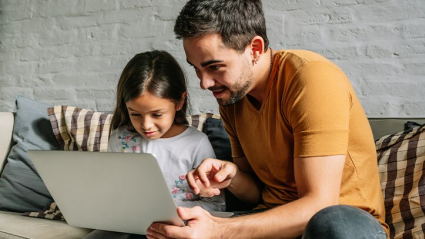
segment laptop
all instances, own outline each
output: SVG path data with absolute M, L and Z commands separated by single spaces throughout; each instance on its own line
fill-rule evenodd
M 178 216 L 174 202 L 156 159 L 152 154 L 146 154 L 76 151 L 27 150 L 29 155 L 35 167 L 68 224 L 73 226 L 87 228 L 146 235 L 146 231 L 153 222 L 162 222 L 179 226 L 184 226 L 184 222 Z M 234 213 L 226 212 L 210 212 L 213 216 L 230 217 Z

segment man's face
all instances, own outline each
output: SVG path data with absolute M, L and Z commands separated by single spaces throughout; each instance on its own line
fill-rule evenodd
M 248 49 L 241 53 L 226 47 L 223 42 L 220 34 L 210 34 L 197 38 L 190 38 L 182 40 L 188 63 L 193 66 L 197 75 L 200 80 L 200 87 L 211 91 L 219 104 L 223 106 L 234 104 L 239 101 L 251 90 L 253 81 L 253 73 L 252 73 L 250 52 Z

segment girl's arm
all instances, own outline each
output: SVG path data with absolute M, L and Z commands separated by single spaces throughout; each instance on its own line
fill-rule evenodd
M 107 152 L 121 152 L 121 147 L 117 138 L 119 133 L 119 128 L 118 128 L 114 130 L 113 130 L 110 135 L 108 142 L 108 148 Z

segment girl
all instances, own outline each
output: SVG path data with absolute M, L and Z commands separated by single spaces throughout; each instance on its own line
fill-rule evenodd
M 111 134 L 108 145 L 108 152 L 120 152 L 151 153 L 155 155 L 162 170 L 177 206 L 191 207 L 198 205 L 210 211 L 223 211 L 225 208 L 223 196 L 214 198 L 200 198 L 192 192 L 185 179 L 187 172 L 199 165 L 203 159 L 216 156 L 206 135 L 193 127 L 187 126 L 186 113 L 188 104 L 186 84 L 184 73 L 176 61 L 169 53 L 162 51 L 152 51 L 139 54 L 129 61 L 123 71 L 118 83 L 117 91 L 116 104 L 111 123 L 114 130 Z
M 186 181 L 186 173 L 195 168 L 206 158 L 216 158 L 213 149 L 206 135 L 195 128 L 187 125 L 186 112 L 188 105 L 186 83 L 184 73 L 174 58 L 167 52 L 157 50 L 138 54 L 131 59 L 123 70 L 117 86 L 116 105 L 111 122 L 113 130 L 109 139 L 108 152 L 119 152 L 150 153 L 155 155 L 177 206 L 189 207 L 200 206 L 209 211 L 225 211 L 225 206 L 224 194 L 210 198 L 201 198 L 193 193 Z M 97 230 L 89 234 L 86 238 L 127 238 L 127 234 L 101 231 Z

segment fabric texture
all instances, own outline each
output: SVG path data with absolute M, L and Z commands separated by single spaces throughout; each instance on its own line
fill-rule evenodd
M 386 239 L 387 237 L 386 233 L 377 220 L 370 214 L 356 207 L 344 205 L 336 205 L 328 207 L 321 210 L 312 217 L 308 223 L 301 239 L 376 239 Z
M 227 160 L 228 161 L 232 161 L 230 142 L 228 135 L 224 128 L 223 122 L 218 115 L 213 115 L 216 117 L 209 117 L 205 120 L 205 124 L 202 130 L 207 136 L 214 150 L 215 156 L 216 154 L 217 159 Z
M 410 128 L 405 131 L 382 137 L 376 141 L 376 147 L 378 155 L 378 166 L 386 213 L 386 221 L 388 224 L 391 238 L 424 238 L 425 222 L 425 176 L 424 172 L 425 150 L 425 125 Z
M 151 153 L 155 156 L 161 169 L 173 199 L 177 206 L 189 207 L 200 206 L 209 211 L 225 211 L 225 199 L 223 194 L 210 198 L 201 198 L 193 193 L 188 184 L 186 178 L 187 172 L 195 168 L 206 158 L 216 158 L 210 142 L 205 134 L 193 127 L 189 126 L 181 133 L 173 137 L 167 138 L 161 138 L 154 140 L 148 140 L 139 134 L 128 131 L 127 126 L 121 126 L 112 132 L 108 146 L 108 152 L 146 153 Z
M 0 178 L 0 210 L 20 212 L 33 211 L 42 210 L 47 205 L 52 202 L 52 198 L 33 165 L 27 153 L 27 150 L 58 150 L 59 146 L 53 134 L 46 111 L 49 105 L 19 95 L 16 100 L 16 108 L 15 123 L 13 131 L 13 140 L 15 144 L 11 149 L 7 158 L 7 162 Z
M 82 238 L 90 232 L 93 230 L 91 229 L 79 228 L 71 226 L 64 221 L 50 220 L 41 219 L 22 216 L 22 213 L 0 211 L 0 238 L 5 239 L 23 238 L 28 239 L 77 239 Z
M 60 210 L 55 202 L 52 202 L 48 207 L 43 210 L 39 212 L 27 212 L 22 215 L 32 217 L 49 219 L 54 220 L 58 220 L 65 221 L 65 220 Z
M 54 134 L 62 150 L 69 151 L 95 151 L 106 152 L 107 150 L 108 140 L 110 131 L 112 114 L 97 112 L 81 108 L 69 106 L 56 106 L 48 108 L 48 114 Z
M 188 125 L 192 126 L 196 128 L 201 131 L 203 131 L 205 126 L 206 121 L 210 118 L 221 119 L 220 115 L 218 115 L 211 113 L 203 113 L 201 114 L 190 115 L 185 118 L 188 120 Z
M 336 155 L 346 155 L 339 201 L 342 204 L 355 206 L 372 214 L 387 229 L 384 216 L 385 211 L 381 192 L 376 159 L 376 152 L 372 132 L 365 113 L 348 78 L 337 66 L 327 59 L 313 52 L 301 50 L 278 51 L 274 57 L 272 71 L 268 80 L 265 96 L 260 109 L 256 108 L 246 96 L 236 104 L 220 108 L 220 113 L 231 142 L 233 158 L 246 158 L 260 180 L 265 184 L 262 193 L 263 207 L 271 208 L 299 199 L 293 170 L 294 158 Z

